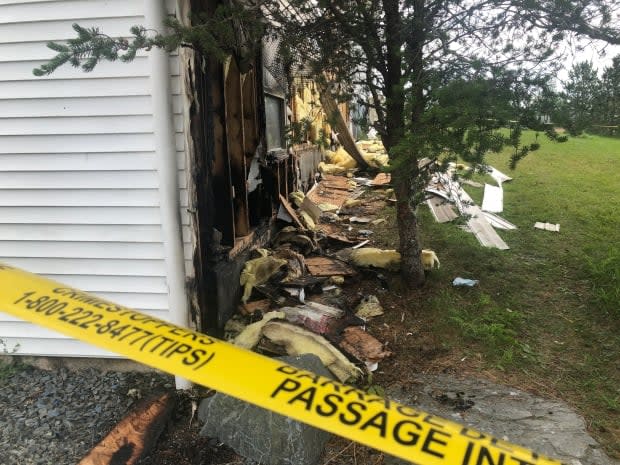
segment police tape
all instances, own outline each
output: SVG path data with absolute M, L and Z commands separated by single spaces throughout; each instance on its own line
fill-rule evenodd
M 561 463 L 539 455 L 534 452 L 441 418 L 288 365 L 137 311 L 110 302 L 76 289 L 0 263 L 0 311 L 56 331 L 166 372 L 186 378 L 196 383 L 404 459 L 418 465 L 557 465 Z

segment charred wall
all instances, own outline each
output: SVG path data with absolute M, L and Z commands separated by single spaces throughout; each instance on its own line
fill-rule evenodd
M 262 80 L 262 56 L 256 56 L 250 66 L 241 71 L 234 58 L 222 62 L 193 50 L 182 54 L 185 66 L 185 87 L 189 105 L 190 147 L 189 162 L 191 177 L 190 198 L 195 248 L 193 258 L 195 278 L 191 285 L 195 321 L 198 328 L 204 331 L 214 332 L 221 328 L 236 309 L 241 293 L 239 276 L 251 250 L 268 242 L 273 221 L 274 206 L 280 193 L 288 194 L 287 182 L 294 174 L 287 172 L 288 161 L 270 157 L 266 147 L 265 109 Z M 190 1 L 190 12 L 212 14 L 220 2 L 213 0 Z

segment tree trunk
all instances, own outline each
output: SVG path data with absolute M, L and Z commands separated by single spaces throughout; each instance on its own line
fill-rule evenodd
M 326 114 L 328 119 L 334 123 L 334 129 L 338 134 L 338 140 L 348 154 L 357 162 L 359 167 L 365 169 L 369 168 L 369 166 L 363 157 L 356 144 L 347 126 L 335 100 L 331 93 L 324 84 L 320 83 L 318 85 L 320 100 L 322 106 Z
M 418 222 L 415 207 L 412 203 L 414 182 L 407 176 L 397 178 L 395 184 L 395 189 L 397 200 L 397 220 L 400 242 L 401 264 L 401 275 L 404 283 L 410 286 L 419 287 L 423 285 L 425 280 L 425 276 L 421 258 L 421 247 L 418 229 Z
M 392 163 L 398 166 L 392 175 L 395 185 L 395 190 L 397 201 L 397 218 L 400 243 L 401 263 L 401 273 L 405 286 L 420 287 L 424 282 L 425 276 L 421 261 L 421 251 L 414 199 L 415 177 L 420 174 L 417 168 L 417 157 L 413 156 L 403 162 L 394 158 L 393 148 L 399 145 L 405 135 L 405 91 L 402 79 L 402 48 L 409 35 L 403 35 L 402 19 L 400 10 L 401 4 L 400 0 L 384 0 L 386 43 L 386 71 L 384 75 L 385 95 L 385 118 L 386 124 L 385 133 L 382 138 L 385 146 L 392 159 Z

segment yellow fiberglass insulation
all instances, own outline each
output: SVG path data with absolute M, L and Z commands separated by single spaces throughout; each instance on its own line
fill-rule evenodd
M 297 208 L 301 207 L 305 197 L 304 193 L 300 191 L 295 191 L 289 194 L 289 199 L 294 203 Z
M 388 166 L 389 162 L 389 158 L 387 154 L 374 154 L 362 152 L 362 155 L 365 160 L 371 167 L 378 168 Z
M 379 268 L 397 270 L 400 266 L 401 254 L 395 250 L 387 250 L 369 247 L 367 248 L 360 248 L 352 251 L 350 256 L 351 260 L 355 265 L 363 267 L 373 266 Z
M 316 224 L 310 215 L 310 214 L 303 210 L 299 210 L 297 213 L 301 221 L 307 229 L 314 230 L 316 229 Z
M 263 335 L 269 339 L 274 343 L 284 346 L 287 354 L 295 356 L 307 353 L 311 353 L 316 355 L 320 358 L 322 363 L 342 382 L 349 380 L 356 380 L 361 376 L 362 371 L 352 363 L 336 348 L 323 337 L 305 329 L 288 323 L 271 321 L 263 327 Z
M 334 175 L 340 175 L 345 173 L 346 169 L 338 165 L 325 163 L 324 162 L 320 162 L 318 166 L 319 171 L 323 174 Z
M 286 316 L 284 312 L 278 311 L 273 311 L 265 314 L 262 320 L 248 325 L 237 335 L 233 341 L 233 345 L 247 349 L 252 349 L 257 345 L 262 335 L 262 331 L 264 326 L 274 319 L 284 319 Z
M 359 140 L 357 145 L 360 150 L 365 161 L 372 167 L 377 168 L 381 168 L 389 165 L 389 158 L 383 145 L 380 141 Z
M 250 296 L 254 286 L 262 284 L 266 282 L 283 266 L 288 262 L 284 259 L 275 258 L 271 256 L 265 256 L 246 262 L 245 266 L 240 276 L 240 284 L 245 287 L 241 302 L 246 303 Z
M 326 157 L 330 164 L 332 164 L 342 167 L 340 168 L 351 169 L 357 167 L 357 162 L 348 154 L 344 148 L 340 147 L 335 151 L 326 150 Z
M 440 262 L 436 254 L 433 250 L 427 249 L 422 249 L 421 254 L 422 262 L 424 270 L 432 270 L 435 266 L 435 264 L 438 269 L 440 266 Z

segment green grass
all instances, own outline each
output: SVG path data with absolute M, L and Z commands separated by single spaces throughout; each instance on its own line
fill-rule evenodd
M 14 365 L 12 363 L 8 363 L 3 361 L 0 361 L 0 382 L 4 379 L 10 376 L 16 372 L 18 368 Z
M 8 357 L 0 358 L 0 381 L 10 376 L 20 369 L 22 365 L 17 359 Z M 19 346 L 13 347 L 10 351 L 7 347 L 4 340 L 0 339 L 0 356 L 12 355 L 18 350 Z
M 505 251 L 482 248 L 474 237 L 452 224 L 437 224 L 425 205 L 419 208 L 423 246 L 435 250 L 441 261 L 441 269 L 431 274 L 426 285 L 431 330 L 444 335 L 445 344 L 458 354 L 474 354 L 483 360 L 484 369 L 496 371 L 497 378 L 528 387 L 539 386 L 542 391 L 563 398 L 585 416 L 592 432 L 612 455 L 620 457 L 620 251 L 620 139 L 595 136 L 571 137 L 567 143 L 554 143 L 543 136 L 539 138 L 541 148 L 522 160 L 515 171 L 508 170 L 509 153 L 490 155 L 487 162 L 515 179 L 504 184 L 504 212 L 500 215 L 518 226 L 518 230 L 498 232 L 512 249 Z M 451 280 L 457 276 L 481 280 L 478 287 L 470 289 L 451 287 Z M 560 223 L 560 233 L 536 230 L 532 227 L 536 221 Z M 464 186 L 477 203 L 482 199 L 482 189 Z M 524 133 L 526 144 L 534 140 L 534 133 Z M 473 179 L 495 184 L 491 178 L 478 176 Z

